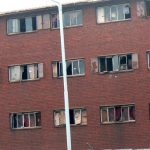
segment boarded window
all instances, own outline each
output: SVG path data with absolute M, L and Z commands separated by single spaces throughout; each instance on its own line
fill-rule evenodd
M 69 110 L 70 120 L 70 124 L 73 125 L 86 125 L 87 123 L 87 114 L 85 109 L 71 109 Z M 61 126 L 66 124 L 65 115 L 65 111 L 63 110 L 56 110 L 58 111 L 54 111 L 54 122 L 55 126 Z
M 32 64 L 16 66 L 10 66 L 9 69 L 9 81 L 14 82 L 24 80 L 34 80 L 40 78 L 44 77 L 43 76 L 43 63 L 39 63 L 41 64 Z

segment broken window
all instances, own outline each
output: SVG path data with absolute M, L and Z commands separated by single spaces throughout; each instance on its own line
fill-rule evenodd
M 100 23 L 115 21 L 125 20 L 131 18 L 131 15 L 130 4 L 122 4 L 118 5 L 114 5 L 110 6 L 98 7 L 97 10 L 97 22 Z
M 64 26 L 67 27 L 71 26 L 82 25 L 82 11 L 80 10 L 76 10 L 72 11 L 64 12 L 63 15 Z
M 41 113 L 39 112 L 27 112 L 29 113 L 25 112 L 27 113 L 12 113 L 11 116 L 11 126 L 13 129 L 26 128 L 32 128 L 41 126 Z
M 37 30 L 36 17 L 25 17 L 27 18 L 13 19 L 9 19 L 7 22 L 7 27 L 8 29 L 7 28 L 8 33 L 12 33 L 27 32 L 31 32 L 35 30 Z
M 38 79 L 43 77 L 43 64 L 41 63 L 39 64 L 32 64 L 24 65 L 10 66 L 9 69 L 9 81 L 13 82 L 25 80 L 33 80 Z
M 69 110 L 70 120 L 70 124 L 73 125 L 86 125 L 87 123 L 87 116 L 86 109 L 82 109 L 78 108 L 76 109 L 71 109 Z M 65 110 L 58 110 L 54 111 L 54 122 L 55 126 L 61 126 L 66 124 L 65 115 Z
M 103 56 L 99 57 L 99 67 L 100 67 L 99 69 L 101 73 L 110 72 L 114 72 L 118 71 L 127 70 L 137 69 L 138 67 L 138 58 L 137 54 L 124 54 L 122 55 L 117 55 L 107 56 Z
M 104 106 L 100 107 L 101 111 L 101 122 L 104 123 L 108 123 L 123 122 L 128 122 L 135 121 L 135 105 L 117 105 L 115 106 Z
M 66 71 L 68 76 L 80 75 L 84 75 L 85 73 L 85 64 L 84 59 L 79 59 L 75 60 L 67 60 L 66 63 Z M 58 77 L 63 76 L 63 71 L 62 62 L 54 62 L 52 63 L 53 71 L 53 77 Z

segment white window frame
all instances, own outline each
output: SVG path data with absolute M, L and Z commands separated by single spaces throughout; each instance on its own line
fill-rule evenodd
M 129 8 L 131 7 L 130 3 L 126 3 L 124 4 L 113 5 L 107 6 L 103 6 L 97 7 L 97 11 L 96 9 L 97 13 L 97 22 L 98 24 L 112 22 L 123 21 L 132 19 L 131 18 L 131 17 L 126 19 L 125 16 L 125 11 L 124 13 L 125 6 L 127 6 L 128 4 Z M 118 13 L 119 15 L 118 10 L 119 6 L 123 6 L 124 19 L 123 17 L 123 19 L 119 19 L 119 17 Z M 110 15 L 109 21 L 106 21 L 105 18 L 105 8 L 108 7 L 109 7 L 110 13 L 109 11 Z M 116 7 L 116 16 L 117 14 L 116 18 L 118 18 L 116 20 L 112 20 L 111 15 L 112 17 L 111 10 L 112 12 L 112 7 Z M 103 15 L 102 17 L 99 13 L 100 8 L 101 10 L 101 14 L 102 12 L 103 9 Z M 98 19 L 101 17 L 102 21 Z M 131 14 L 131 8 L 130 10 L 130 16 Z
M 41 127 L 41 125 L 39 126 L 36 125 L 36 118 L 37 116 L 35 115 L 40 114 L 41 115 L 41 112 L 21 112 L 17 113 L 11 113 L 11 119 L 10 117 L 11 121 L 11 128 L 14 129 L 24 129 L 33 128 L 37 128 Z M 29 125 L 30 126 L 26 127 L 24 125 L 24 121 L 25 115 L 27 115 L 29 120 L 28 119 Z M 34 118 L 35 122 L 34 126 L 31 126 L 31 122 L 30 115 L 34 115 Z M 18 123 L 19 123 L 18 116 L 21 116 L 22 120 L 22 125 L 20 128 L 19 125 Z M 15 121 L 13 120 L 14 118 L 13 119 L 14 115 L 16 115 L 16 126 L 15 128 L 13 123 Z M 40 118 L 40 123 L 41 121 L 41 117 Z
M 72 75 L 66 75 L 69 76 L 78 76 L 85 75 L 85 63 L 84 59 L 75 59 L 73 60 L 66 60 L 66 69 L 67 69 L 67 62 L 70 62 L 71 63 L 71 67 Z M 74 74 L 73 71 L 74 67 L 73 62 L 74 62 L 77 61 L 78 63 L 78 68 L 76 68 L 80 71 L 79 72 L 78 74 Z M 82 75 L 80 65 L 80 60 L 83 60 L 84 62 L 84 72 Z M 58 68 L 59 73 L 58 71 L 58 77 L 61 77 L 64 75 L 61 76 L 60 73 L 62 68 L 60 66 L 62 66 L 62 62 L 58 62 L 59 64 L 59 70 Z M 66 71 L 67 71 L 67 70 L 66 70 Z
M 133 107 L 133 105 L 135 109 L 135 104 L 128 104 L 126 105 L 120 105 L 106 106 L 100 106 L 101 119 L 101 123 L 104 124 L 119 123 L 136 122 L 134 121 L 136 120 L 131 119 L 130 116 L 130 107 Z M 120 121 L 116 121 L 115 109 L 116 107 L 120 107 L 121 109 L 121 118 L 120 116 L 121 120 Z M 128 108 L 128 120 L 123 120 L 123 117 L 122 112 L 123 108 Z M 109 114 L 109 109 L 112 108 L 113 108 L 114 112 L 114 121 L 110 121 Z M 107 121 L 103 122 L 103 111 L 104 107 L 107 111 Z

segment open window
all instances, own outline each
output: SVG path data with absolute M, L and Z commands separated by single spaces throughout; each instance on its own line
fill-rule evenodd
M 73 125 L 86 125 L 87 123 L 87 116 L 86 109 L 76 108 L 75 109 L 71 109 L 69 110 L 70 120 L 70 124 Z M 65 110 L 58 110 L 54 111 L 54 122 L 55 126 L 62 126 L 66 124 L 65 115 Z
M 101 115 L 101 122 L 104 123 L 110 123 L 125 122 L 130 122 L 135 121 L 135 105 L 131 104 L 127 105 L 122 105 L 108 106 L 104 106 L 100 107 Z
M 113 55 L 103 56 L 98 57 L 99 63 L 99 71 L 100 73 L 113 72 L 124 71 L 136 69 L 138 68 L 138 55 L 134 53 L 132 53 L 130 54 Z
M 38 63 L 40 64 L 27 64 L 12 66 L 9 67 L 9 80 L 10 82 L 14 82 L 28 80 L 33 80 L 38 79 L 43 77 L 43 63 Z
M 73 76 L 84 75 L 85 73 L 85 64 L 84 59 L 79 59 L 75 60 L 67 60 L 66 63 L 66 68 L 67 76 Z M 52 62 L 53 73 L 53 77 L 59 77 L 63 76 L 63 73 L 62 62 L 56 61 L 54 62 Z

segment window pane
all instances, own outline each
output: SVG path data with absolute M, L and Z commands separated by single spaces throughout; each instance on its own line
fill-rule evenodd
M 106 59 L 107 63 L 107 71 L 113 71 L 113 67 L 112 58 L 108 58 Z
M 77 25 L 79 25 L 83 24 L 83 23 L 82 19 L 83 21 L 82 15 L 82 11 L 80 10 L 81 11 L 76 11 L 77 15 L 76 13 L 77 17 Z
M 18 128 L 24 127 L 23 126 L 23 116 L 20 114 L 18 114 L 18 119 L 17 117 L 18 123 Z
M 113 21 L 117 20 L 117 10 L 116 6 L 112 6 L 111 9 L 111 20 Z
M 27 65 L 28 75 L 28 79 L 35 79 L 35 74 L 34 65 Z
M 128 115 L 128 107 L 122 107 L 122 121 L 128 121 L 129 120 Z
M 60 125 L 62 125 L 66 124 L 65 113 L 65 111 L 63 110 L 61 111 L 60 112 Z
M 131 55 L 127 55 L 127 67 L 128 69 L 132 69 L 132 55 L 130 54 Z
M 106 70 L 105 57 L 101 57 L 100 60 L 100 72 L 102 72 L 106 71 Z
M 20 32 L 25 32 L 26 30 L 25 18 L 21 18 L 23 19 L 20 19 Z
M 77 15 L 76 11 L 71 12 L 69 13 L 70 17 L 70 25 L 76 25 L 77 23 Z
M 41 113 L 39 112 L 40 113 L 36 113 L 36 126 L 41 126 Z
M 64 23 L 64 26 L 70 26 L 70 17 L 69 13 L 71 12 L 65 12 L 63 16 L 64 16 L 64 21 L 63 19 Z
M 69 110 L 70 118 L 70 124 L 75 124 L 75 121 L 74 110 L 70 109 L 72 110 Z
M 31 114 L 30 115 L 30 127 L 35 127 L 35 114 L 33 113 Z
M 26 30 L 27 31 L 32 31 L 32 18 L 30 17 L 26 18 L 25 17 Z
M 124 11 L 123 13 L 124 6 L 123 5 L 119 5 L 118 8 L 118 20 L 123 20 L 124 18 Z
M 59 126 L 60 124 L 60 112 L 54 112 L 54 116 L 55 126 Z
M 106 6 L 105 8 L 104 6 L 105 12 L 104 11 L 105 14 L 105 22 L 109 22 L 110 20 L 110 7 Z
M 9 19 L 7 23 L 8 23 L 8 26 L 7 27 L 9 28 L 7 29 L 8 33 L 15 33 L 19 32 L 19 20 L 17 19 Z
M 114 116 L 114 108 L 108 108 L 109 116 L 109 122 L 111 122 L 115 121 Z
M 120 70 L 126 70 L 127 68 L 127 56 L 122 56 L 118 57 L 120 58 Z
M 36 17 L 32 17 L 32 30 L 37 30 L 37 22 Z
M 115 120 L 117 121 L 121 121 L 121 108 L 122 107 L 118 106 L 116 107 L 115 108 Z
M 9 68 L 10 70 L 10 81 L 19 81 L 21 76 L 20 67 L 21 66 L 13 66 Z
M 102 23 L 105 22 L 104 17 L 104 7 L 101 7 L 97 9 L 97 21 L 98 23 Z
M 107 113 L 107 108 L 102 108 L 101 112 L 102 112 L 101 116 L 102 118 L 101 117 L 102 122 L 108 122 Z
M 12 116 L 12 128 L 17 128 L 17 116 L 18 115 L 14 114 Z
M 24 127 L 29 127 L 29 118 L 28 114 L 24 114 Z
M 71 61 L 67 61 L 67 75 L 72 75 L 72 62 Z
M 129 108 L 130 120 L 135 120 L 135 106 L 130 106 Z
M 131 14 L 130 7 L 129 5 L 125 5 L 124 8 L 125 19 L 131 18 Z
M 80 74 L 85 74 L 85 65 L 84 60 L 79 60 L 79 65 L 80 69 L 79 67 L 80 71 Z
M 52 17 L 52 28 L 58 28 L 59 26 L 59 18 L 58 14 L 53 14 L 51 15 Z
M 78 61 L 73 61 L 73 73 L 74 75 L 79 74 L 79 72 Z

